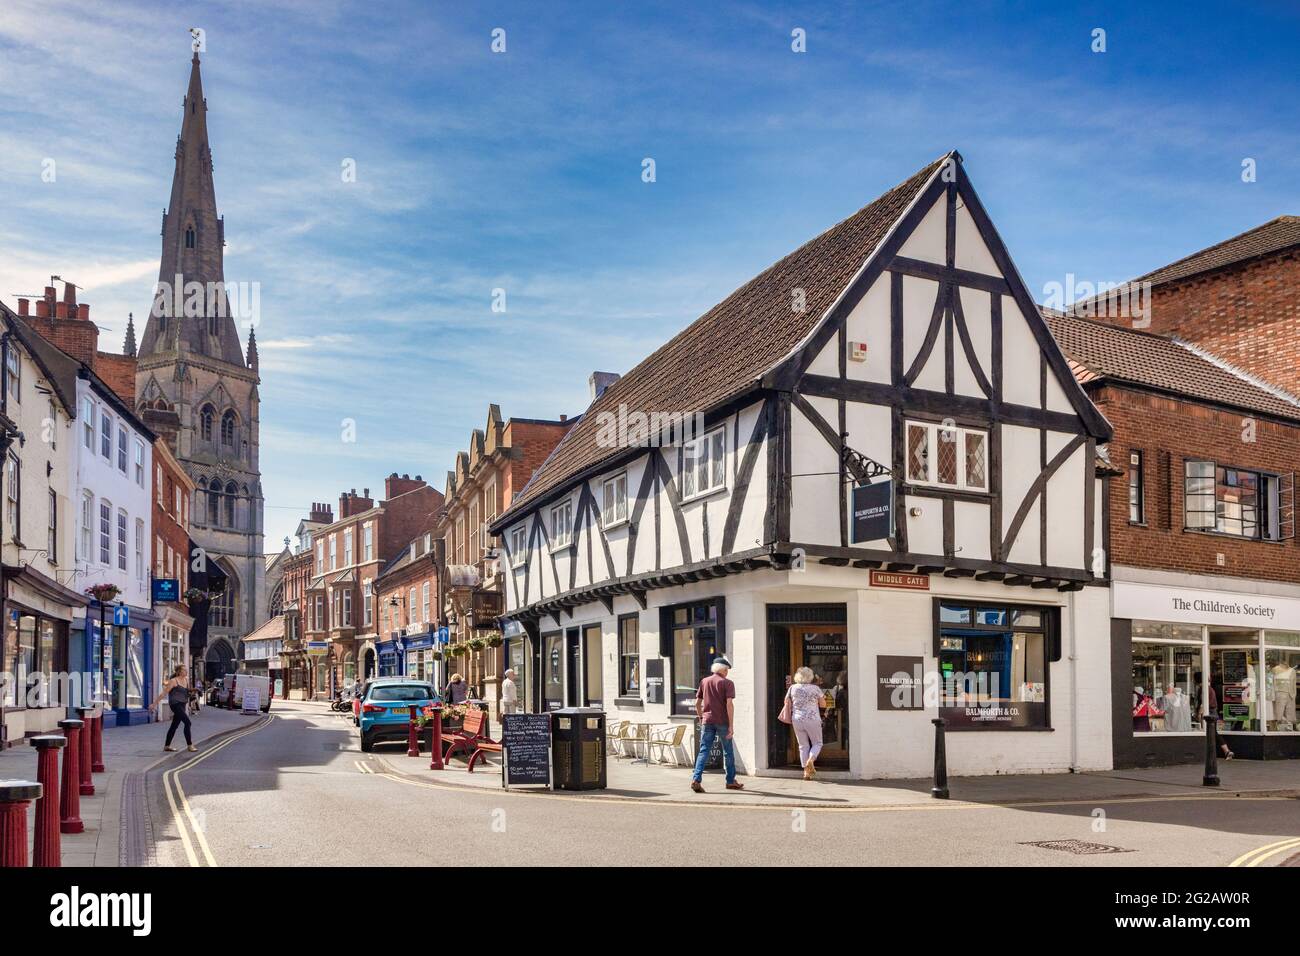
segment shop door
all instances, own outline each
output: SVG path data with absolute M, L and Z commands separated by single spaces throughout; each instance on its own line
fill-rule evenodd
M 801 667 L 809 667 L 814 673 L 814 682 L 824 690 L 826 705 L 822 712 L 822 749 L 817 759 L 817 766 L 838 769 L 849 769 L 849 733 L 850 723 L 847 639 L 847 629 L 841 625 L 791 626 L 786 650 L 789 662 L 787 675 L 792 675 Z M 785 734 L 785 765 L 793 768 L 800 766 L 797 741 L 793 728 L 772 718 Z

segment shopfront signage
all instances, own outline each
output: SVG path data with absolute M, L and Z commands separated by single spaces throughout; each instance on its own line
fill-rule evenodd
M 647 703 L 658 704 L 664 703 L 664 660 L 660 658 L 647 658 L 644 663 L 645 671 L 645 691 Z
M 850 542 L 854 544 L 870 542 L 892 537 L 894 533 L 894 491 L 892 478 L 870 484 L 853 486 L 850 493 L 851 527 Z
M 1166 622 L 1293 630 L 1300 629 L 1300 598 L 1244 592 L 1231 592 L 1172 587 L 1116 581 L 1112 585 L 1112 616 L 1116 618 Z
M 152 582 L 152 600 L 154 604 L 179 601 L 179 580 L 175 578 L 154 578 Z
M 869 577 L 870 585 L 876 587 L 928 591 L 930 587 L 930 579 L 928 574 L 907 573 L 872 570 Z
M 502 714 L 502 741 L 503 747 L 502 784 L 505 788 L 514 785 L 550 785 L 551 716 L 544 714 Z
M 923 658 L 918 656 L 898 656 L 878 655 L 876 671 L 877 689 L 877 709 L 881 711 L 919 711 L 924 709 L 923 679 Z
M 324 641 L 309 641 L 306 645 L 307 654 L 311 655 L 322 656 L 328 654 L 329 646 L 328 642 Z

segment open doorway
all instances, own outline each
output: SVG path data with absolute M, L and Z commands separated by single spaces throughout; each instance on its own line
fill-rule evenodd
M 824 692 L 826 704 L 822 712 L 823 748 L 818 759 L 818 766 L 834 769 L 850 769 L 849 749 L 850 733 L 850 674 L 846 607 L 842 605 L 773 605 L 768 607 L 768 655 L 769 767 L 796 769 L 800 767 L 796 739 L 792 728 L 778 720 L 776 715 L 795 672 L 806 665 L 813 673 L 813 680 Z

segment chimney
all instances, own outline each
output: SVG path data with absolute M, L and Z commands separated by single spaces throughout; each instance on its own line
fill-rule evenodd
M 19 310 L 19 315 L 23 317 L 29 316 L 29 312 L 30 300 L 26 298 L 18 298 Z
M 77 306 L 77 318 L 83 321 L 89 321 L 89 313 L 90 307 L 88 303 L 84 303 Z
M 55 317 L 58 319 L 68 319 L 68 304 L 63 301 L 55 302 Z
M 69 313 L 75 314 L 77 305 L 76 286 L 65 280 L 64 296 L 63 302 L 67 307 Z
M 418 476 L 412 480 L 409 475 L 398 475 L 393 472 L 385 481 L 384 499 L 391 499 L 405 493 L 425 486 L 425 482 Z
M 313 502 L 311 506 L 311 511 L 308 519 L 313 522 L 328 524 L 333 522 L 333 512 L 326 504 Z
M 610 386 L 621 377 L 618 373 L 595 371 L 589 376 L 590 399 L 592 403 L 599 399 Z
M 41 318 L 49 318 L 49 303 L 47 299 L 43 298 L 36 302 L 36 317 Z

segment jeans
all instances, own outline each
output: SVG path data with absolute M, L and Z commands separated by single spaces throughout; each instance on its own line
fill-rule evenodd
M 191 722 L 187 713 L 185 703 L 171 703 L 172 721 L 166 736 L 165 746 L 170 746 L 175 735 L 178 725 L 184 724 L 184 734 L 187 745 L 192 744 L 191 733 Z
M 727 725 L 702 724 L 698 754 L 692 780 L 699 782 L 702 778 L 703 772 L 714 742 L 720 734 L 723 739 L 723 756 L 727 785 L 736 782 L 736 773 L 733 740 L 726 736 L 728 729 Z

